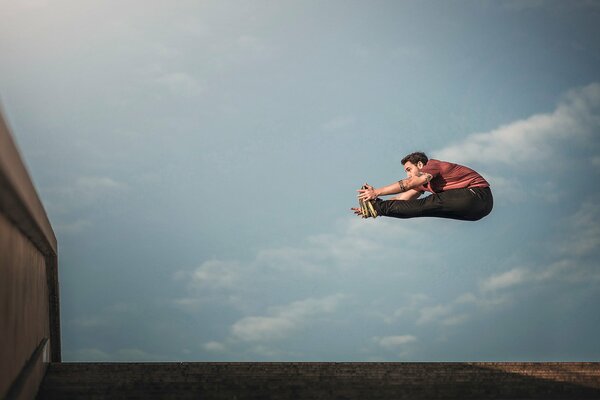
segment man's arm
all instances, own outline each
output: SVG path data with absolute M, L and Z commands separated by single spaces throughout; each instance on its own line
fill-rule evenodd
M 419 173 L 411 177 L 393 183 L 387 186 L 377 189 L 370 187 L 366 189 L 360 189 L 358 197 L 363 200 L 367 200 L 376 198 L 380 196 L 403 193 L 421 186 L 428 182 L 433 178 L 431 174 L 427 173 Z
M 411 189 L 407 191 L 402 193 L 392 198 L 392 200 L 413 200 L 418 198 L 423 192 L 420 191 L 415 189 Z

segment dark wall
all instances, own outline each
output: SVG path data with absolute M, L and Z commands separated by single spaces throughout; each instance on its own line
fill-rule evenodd
M 35 397 L 49 361 L 60 361 L 60 336 L 57 258 L 57 242 L 52 228 L 9 130 L 8 126 L 0 112 L 0 398 L 30 399 Z

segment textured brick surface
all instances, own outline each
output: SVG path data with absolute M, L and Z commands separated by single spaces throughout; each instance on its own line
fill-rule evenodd
M 493 399 L 600 399 L 600 363 L 291 363 L 59 363 L 51 364 L 39 394 L 39 399 L 299 399 Z

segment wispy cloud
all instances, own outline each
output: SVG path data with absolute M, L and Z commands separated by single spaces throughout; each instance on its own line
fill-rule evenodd
M 60 215 L 72 209 L 79 209 L 92 205 L 101 199 L 113 198 L 125 193 L 130 189 L 129 185 L 122 181 L 106 176 L 79 176 L 72 180 L 63 184 L 50 187 L 44 188 L 44 192 L 48 198 L 49 207 L 53 207 Z
M 418 341 L 417 337 L 412 335 L 398 335 L 396 336 L 374 337 L 373 340 L 380 346 L 386 349 L 391 349 L 404 347 L 405 345 Z
M 404 270 L 395 268 L 392 260 L 397 252 L 397 242 L 409 246 L 423 246 L 423 238 L 414 232 L 413 224 L 409 222 L 398 224 L 391 220 L 379 219 L 375 221 L 367 221 L 351 217 L 341 221 L 333 232 L 311 235 L 295 245 L 266 248 L 257 251 L 256 255 L 250 260 L 232 260 L 210 259 L 191 270 L 182 269 L 173 273 L 173 280 L 184 285 L 185 295 L 170 300 L 177 308 L 191 312 L 210 304 L 226 304 L 244 315 L 252 315 L 258 310 L 274 306 L 272 299 L 267 296 L 264 288 L 274 287 L 279 295 L 278 300 L 284 304 L 302 295 L 302 288 L 314 287 L 313 295 L 328 295 L 327 284 L 343 276 L 365 275 L 365 265 L 373 272 L 383 273 L 391 268 L 394 274 L 402 274 Z M 269 315 L 245 321 L 253 326 L 279 324 L 281 330 L 289 321 Z M 431 250 L 424 254 L 414 254 L 406 256 L 404 262 L 414 265 L 419 261 L 432 260 L 437 257 L 435 251 Z M 278 282 L 297 282 L 285 293 L 279 293 Z M 425 221 L 419 226 L 428 226 Z
M 559 222 L 562 229 L 559 235 L 548 238 L 548 261 L 542 264 L 534 264 L 527 267 L 519 267 L 491 276 L 479 284 L 482 291 L 491 291 L 506 290 L 516 286 L 528 284 L 537 284 L 547 282 L 593 282 L 600 279 L 600 274 L 597 270 L 597 264 L 589 259 L 600 247 L 600 211 L 594 198 L 583 201 L 579 208 L 574 214 L 563 216 Z
M 227 348 L 225 344 L 215 341 L 210 341 L 203 344 L 202 347 L 206 350 L 212 353 L 222 353 L 227 351 Z
M 128 316 L 134 315 L 138 310 L 137 304 L 116 303 L 102 309 L 95 313 L 90 313 L 73 319 L 68 321 L 70 325 L 86 329 L 95 329 L 101 327 L 114 325 L 116 321 L 117 321 Z
M 572 217 L 567 219 L 567 227 L 569 228 L 570 240 L 561 242 L 559 246 L 561 251 L 565 254 L 573 256 L 584 256 L 595 250 L 600 249 L 600 208 L 596 199 L 586 199 L 582 204 L 579 209 Z
M 481 283 L 482 290 L 487 291 L 502 289 L 510 287 L 516 285 L 524 283 L 528 278 L 528 271 L 522 268 L 514 268 L 512 270 L 495 275 L 491 276 Z
M 553 112 L 534 115 L 526 119 L 513 122 L 489 132 L 472 134 L 459 143 L 447 147 L 438 151 L 433 155 L 437 158 L 466 164 L 477 163 L 485 165 L 497 163 L 508 165 L 512 164 L 525 163 L 532 169 L 535 161 L 547 160 L 558 152 L 561 143 L 567 140 L 576 141 L 594 134 L 600 126 L 600 116 L 597 109 L 600 104 L 600 84 L 594 83 L 583 88 L 569 92 Z
M 213 304 L 225 305 L 241 315 L 229 328 L 225 338 L 206 342 L 201 349 L 212 354 L 249 354 L 268 358 L 305 356 L 284 351 L 285 343 L 308 326 L 312 326 L 330 315 L 337 315 L 343 320 L 348 318 L 339 314 L 341 308 L 358 300 L 340 293 L 330 295 L 331 283 L 343 276 L 351 277 L 364 275 L 366 264 L 372 277 L 384 274 L 387 269 L 398 269 L 391 260 L 397 253 L 397 243 L 414 247 L 423 246 L 423 238 L 415 232 L 414 224 L 408 221 L 400 225 L 391 220 L 380 219 L 368 221 L 350 217 L 339 222 L 333 232 L 312 235 L 292 246 L 275 247 L 259 250 L 251 261 L 209 259 L 193 270 L 182 269 L 173 274 L 175 281 L 183 283 L 187 295 L 172 300 L 172 305 L 184 312 L 194 314 L 208 309 Z M 418 262 L 436 257 L 434 251 L 405 257 L 404 262 L 414 265 Z M 301 298 L 307 287 L 312 287 L 310 297 L 294 301 L 292 297 Z M 287 291 L 281 292 L 281 282 L 295 282 Z M 414 302 L 419 303 L 427 296 L 414 294 Z M 420 226 L 428 226 L 427 221 L 421 221 Z M 362 308 L 358 313 L 370 312 Z M 401 268 L 394 274 L 403 274 Z
M 452 305 L 439 304 L 434 306 L 429 306 L 421 308 L 419 317 L 416 322 L 417 325 L 425 324 L 427 323 L 445 321 L 453 311 Z
M 227 288 L 261 275 L 268 269 L 271 273 L 291 273 L 304 276 L 323 275 L 360 266 L 367 256 L 373 262 L 386 254 L 386 249 L 390 250 L 386 243 L 401 239 L 410 244 L 417 239 L 412 232 L 410 223 L 399 225 L 387 220 L 366 221 L 355 218 L 343 219 L 333 232 L 310 235 L 297 244 L 279 247 L 268 247 L 257 251 L 255 258 L 249 261 L 212 259 L 204 262 L 198 267 L 192 270 L 180 270 L 174 273 L 174 279 L 183 280 L 191 286 L 203 286 L 215 288 Z
M 262 248 L 251 260 L 209 260 L 191 271 L 179 271 L 191 291 L 181 300 L 193 311 L 211 295 L 222 304 L 233 306 L 242 315 L 230 326 L 225 339 L 205 343 L 202 348 L 211 354 L 244 352 L 266 357 L 280 357 L 287 342 L 312 322 L 328 315 L 338 315 L 343 300 L 323 293 L 300 301 L 289 301 L 290 297 L 302 298 L 302 290 L 267 297 L 260 290 L 277 282 L 295 280 L 298 288 L 314 286 L 315 278 L 325 285 L 315 292 L 328 288 L 342 276 L 355 274 L 367 264 L 389 278 L 392 269 L 381 266 L 397 263 L 398 254 L 402 254 L 402 265 L 438 264 L 444 257 L 437 254 L 427 233 L 432 231 L 441 236 L 454 234 L 456 227 L 437 220 L 404 221 L 383 218 L 373 221 L 344 219 L 333 231 L 311 235 L 292 245 Z M 469 324 L 512 306 L 533 286 L 540 288 L 571 282 L 584 276 L 592 277 L 591 271 L 581 259 L 598 247 L 600 236 L 596 203 L 591 198 L 572 215 L 565 215 L 558 221 L 564 234 L 552 238 L 550 231 L 544 244 L 554 249 L 546 255 L 545 263 L 521 262 L 524 258 L 517 255 L 512 262 L 497 263 L 498 269 L 488 275 L 480 275 L 453 297 L 444 300 L 443 294 L 408 293 L 389 313 L 378 307 L 356 311 L 380 319 L 383 330 L 398 326 L 411 331 L 410 335 L 372 335 L 364 338 L 369 356 L 380 355 L 382 350 L 397 350 L 402 357 L 427 340 L 421 333 L 435 327 L 437 338 L 447 338 Z M 496 191 L 501 191 L 522 204 L 527 204 L 534 195 L 526 191 L 519 174 L 505 175 L 495 165 L 509 162 L 508 158 L 494 154 L 491 160 L 480 158 L 480 146 L 490 146 L 491 151 L 517 151 L 516 160 L 526 156 L 515 149 L 542 147 L 541 158 L 561 153 L 561 143 L 572 134 L 586 140 L 596 123 L 595 112 L 597 85 L 592 85 L 567 95 L 554 112 L 534 116 L 499 128 L 475 140 L 476 148 L 471 150 L 466 142 L 441 150 L 452 157 L 477 160 L 495 174 L 489 174 Z M 552 181 L 538 183 L 549 192 L 556 191 Z M 331 129 L 343 126 L 345 122 L 332 120 Z M 560 244 L 565 234 L 573 239 Z M 496 207 L 506 205 L 506 195 Z
M 130 186 L 125 182 L 106 176 L 79 176 L 68 182 L 41 189 L 45 199 L 45 206 L 52 217 L 53 226 L 59 234 L 79 234 L 93 228 L 95 221 L 91 214 L 98 207 L 100 203 L 104 204 L 120 200 L 129 192 Z
M 527 201 L 531 197 L 531 193 L 526 188 L 526 184 L 518 177 L 514 175 L 510 176 L 504 176 L 497 174 L 488 173 L 487 171 L 481 170 L 480 173 L 482 174 L 492 187 L 494 191 L 494 197 L 511 203 L 522 203 Z
M 204 289 L 208 287 L 213 288 L 230 288 L 240 282 L 240 265 L 236 262 L 229 262 L 218 260 L 208 260 L 190 274 L 190 284 L 200 289 Z
M 429 296 L 422 293 L 415 294 L 410 294 L 405 296 L 406 300 L 405 304 L 395 310 L 391 316 L 383 316 L 384 321 L 389 324 L 396 322 L 398 319 L 403 318 L 409 317 L 413 314 L 417 312 L 422 305 L 429 299 Z
M 308 322 L 311 318 L 325 314 L 333 313 L 345 296 L 341 294 L 337 294 L 321 298 L 310 298 L 300 301 L 294 302 L 288 305 L 274 308 L 268 316 L 252 316 L 243 318 L 232 325 L 231 329 L 231 333 L 234 338 L 244 341 L 270 341 L 284 338 L 289 334 Z
M 409 308 L 414 316 L 415 310 L 419 309 L 416 324 L 437 323 L 444 325 L 453 325 L 462 324 L 481 312 L 488 314 L 498 307 L 505 307 L 513 303 L 515 299 L 535 286 L 557 284 L 569 289 L 564 285 L 600 282 L 600 273 L 595 262 L 590 263 L 589 256 L 600 247 L 600 232 L 598 228 L 599 221 L 597 208 L 587 201 L 573 216 L 564 217 L 571 222 L 563 224 L 566 230 L 565 234 L 572 239 L 565 243 L 559 239 L 550 240 L 549 246 L 553 249 L 546 263 L 515 267 L 503 272 L 495 273 L 482 280 L 474 290 L 460 295 L 453 301 L 435 305 L 424 306 L 420 303 L 414 303 Z

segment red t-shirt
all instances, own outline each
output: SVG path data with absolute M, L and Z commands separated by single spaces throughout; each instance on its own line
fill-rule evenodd
M 416 189 L 422 191 L 426 191 L 434 193 L 442 192 L 448 190 L 464 188 L 489 187 L 489 183 L 479 174 L 475 171 L 467 167 L 461 165 L 448 162 L 430 159 L 427 163 L 421 170 L 421 172 L 431 174 L 434 178 L 428 183 Z

